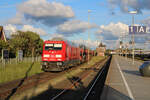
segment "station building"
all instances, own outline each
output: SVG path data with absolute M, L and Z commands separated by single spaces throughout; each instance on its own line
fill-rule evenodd
M 103 45 L 101 42 L 97 48 L 96 47 L 97 55 L 98 56 L 105 56 L 106 46 L 107 45 Z

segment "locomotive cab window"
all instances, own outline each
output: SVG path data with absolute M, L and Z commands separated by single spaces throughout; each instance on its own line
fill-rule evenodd
M 61 50 L 62 48 L 62 44 L 52 44 L 48 43 L 50 44 L 45 44 L 45 50 Z
M 54 44 L 54 50 L 61 50 L 62 48 L 62 44 Z
M 45 44 L 45 50 L 53 50 L 54 44 L 52 44 L 48 43 L 50 44 Z

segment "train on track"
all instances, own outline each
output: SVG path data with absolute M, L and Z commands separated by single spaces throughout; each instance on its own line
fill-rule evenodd
M 47 71 L 62 71 L 69 68 L 73 66 L 76 66 L 80 64 L 85 62 L 93 56 L 94 56 L 94 51 L 92 50 L 88 50 L 90 49 L 85 48 L 85 46 L 80 47 L 78 46 L 77 46 L 71 42 L 64 40 L 53 39 L 51 40 L 44 41 L 43 47 L 42 60 L 42 70 Z

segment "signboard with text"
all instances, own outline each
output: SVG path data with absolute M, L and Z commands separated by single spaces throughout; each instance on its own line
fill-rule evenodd
M 24 51 L 20 50 L 18 52 L 18 59 L 21 60 L 23 59 L 23 52 Z
M 146 26 L 129 26 L 129 34 L 146 34 L 148 30 Z
M 9 50 L 5 49 L 3 50 L 2 51 L 2 55 L 3 59 L 8 59 L 9 57 Z

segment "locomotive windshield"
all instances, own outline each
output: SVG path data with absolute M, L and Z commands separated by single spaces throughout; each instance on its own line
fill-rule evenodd
M 54 50 L 61 50 L 62 48 L 62 44 L 54 44 Z
M 45 44 L 45 50 L 61 50 L 62 48 L 62 44 L 57 44 L 59 43 L 55 44 L 49 43 L 50 44 Z

